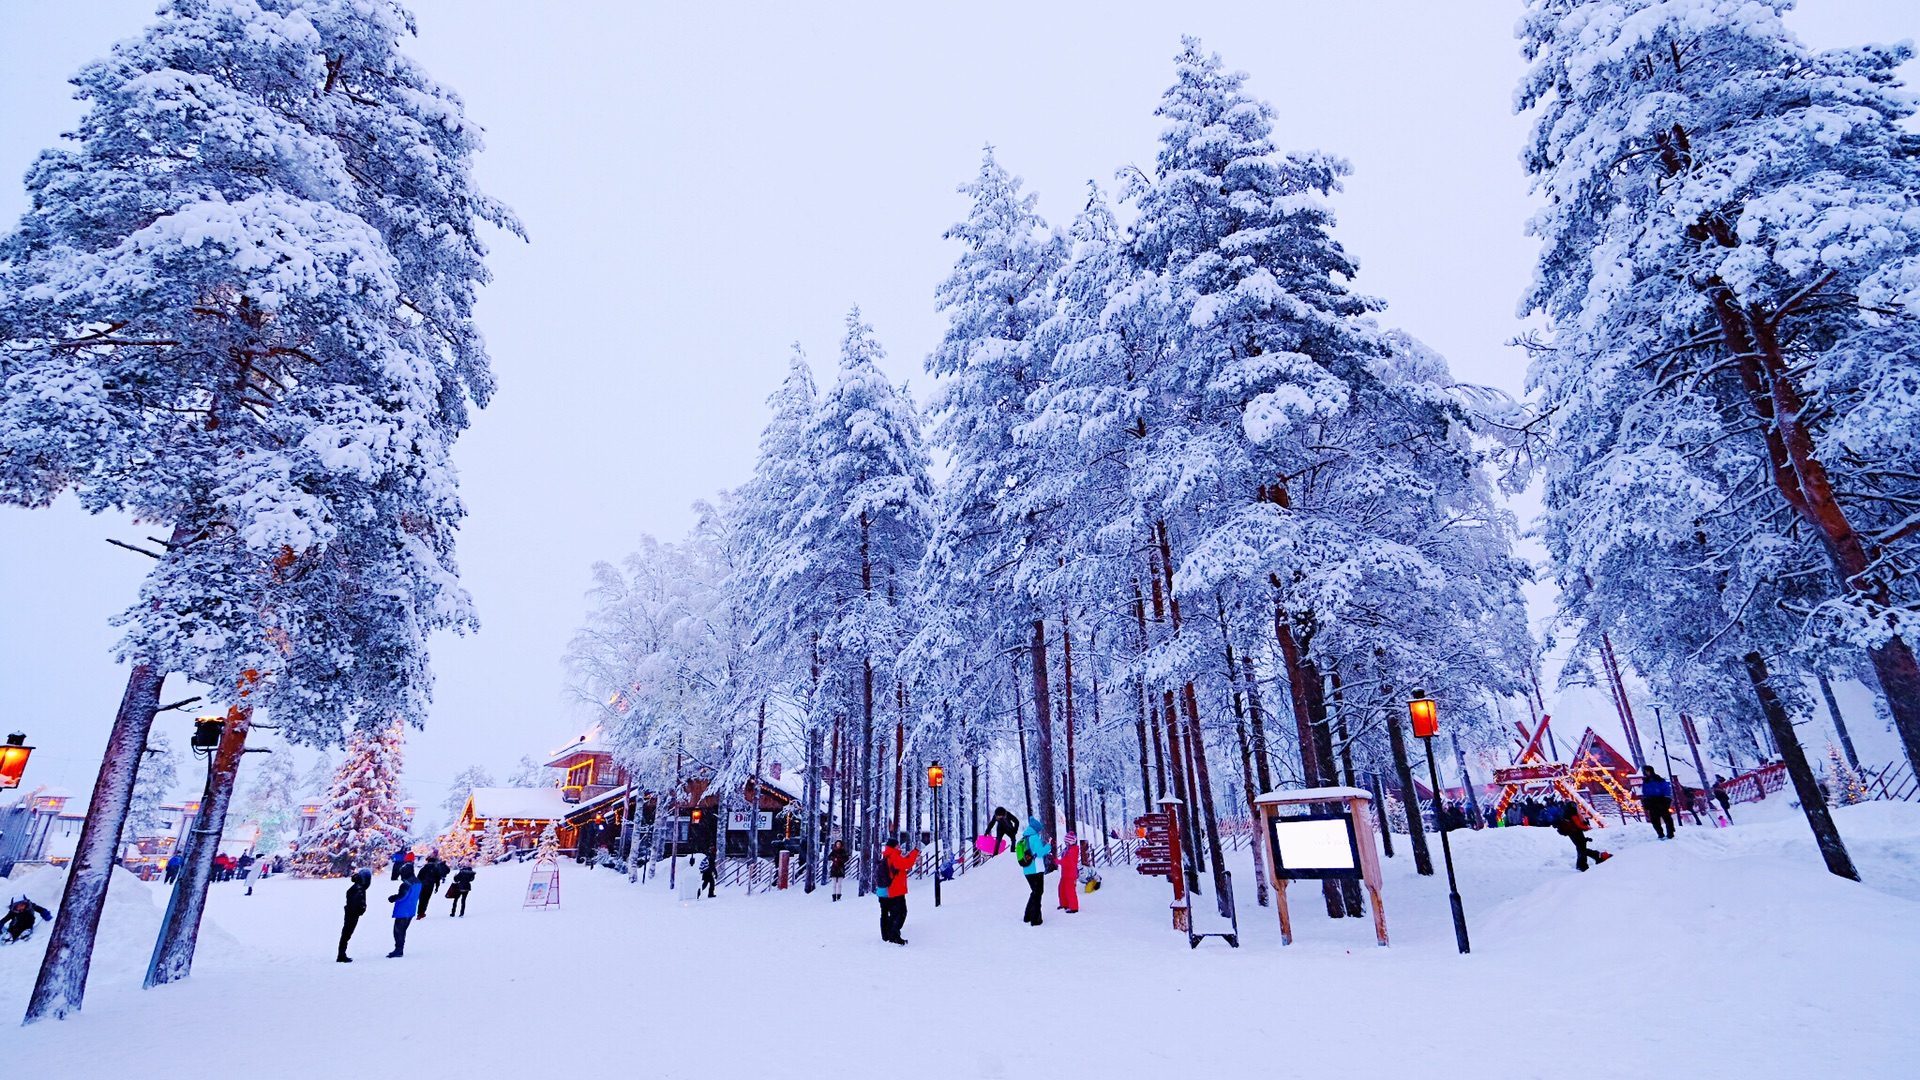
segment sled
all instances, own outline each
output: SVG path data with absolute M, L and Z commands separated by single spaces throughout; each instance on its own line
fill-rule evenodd
M 977 837 L 974 845 L 984 855 L 991 857 L 1007 850 L 1005 838 L 990 834 Z

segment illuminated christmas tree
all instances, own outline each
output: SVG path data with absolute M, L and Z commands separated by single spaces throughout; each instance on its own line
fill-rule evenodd
M 539 836 L 535 851 L 535 859 L 536 865 L 540 863 L 557 863 L 559 847 L 557 833 L 554 823 L 549 821 Z
M 305 874 L 320 876 L 341 876 L 354 869 L 380 866 L 393 851 L 411 846 L 406 818 L 400 804 L 399 777 L 402 762 L 403 726 L 397 722 L 378 736 L 357 732 L 349 738 L 346 756 L 333 778 L 314 829 L 295 843 L 295 866 Z
M 505 847 L 504 834 L 500 820 L 496 818 L 489 821 L 480 846 L 479 859 L 482 864 L 490 865 L 496 862 L 504 855 Z
M 1866 785 L 1857 772 L 1850 767 L 1835 744 L 1828 742 L 1828 777 L 1833 801 L 1839 805 L 1854 805 L 1868 800 L 1870 796 Z

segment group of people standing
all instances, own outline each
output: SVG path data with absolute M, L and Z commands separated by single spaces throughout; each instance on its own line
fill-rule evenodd
M 456 872 L 435 850 L 417 870 L 413 852 L 402 848 L 391 856 L 390 880 L 398 883 L 395 892 L 386 899 L 392 904 L 394 947 L 387 958 L 403 958 L 408 928 L 414 920 L 427 916 L 429 902 L 445 880 L 451 877 L 446 893 L 450 903 L 448 916 L 465 916 L 467 902 L 476 874 L 472 865 L 464 865 Z M 367 891 L 372 881 L 372 871 L 363 869 L 353 873 L 347 890 L 343 925 L 336 958 L 336 962 L 353 962 L 346 952 L 360 917 L 367 911 Z

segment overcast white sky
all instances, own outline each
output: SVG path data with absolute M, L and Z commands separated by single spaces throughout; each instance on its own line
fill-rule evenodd
M 1160 123 L 1152 114 L 1182 33 L 1198 34 L 1277 108 L 1279 146 L 1340 153 L 1356 167 L 1339 207 L 1341 239 L 1362 263 L 1361 288 L 1390 302 L 1385 317 L 1442 351 L 1459 377 L 1520 392 L 1523 359 L 1508 346 L 1533 247 L 1520 231 L 1530 203 L 1517 159 L 1526 121 L 1511 114 L 1512 89 L 1523 68 L 1511 32 L 1521 6 L 1512 0 L 1183 3 L 751 4 L 417 0 L 417 59 L 462 95 L 489 135 L 479 177 L 526 221 L 532 243 L 499 237 L 480 311 L 501 391 L 456 450 L 471 515 L 459 544 L 463 571 L 484 623 L 478 636 L 437 642 L 439 693 L 427 730 L 412 737 L 407 783 L 421 801 L 438 802 L 446 779 L 470 762 L 504 773 L 519 756 L 565 742 L 578 727 L 563 700 L 559 654 L 581 615 L 590 562 L 621 557 L 644 531 L 675 538 L 691 523 L 690 502 L 743 479 L 789 343 L 799 339 L 829 378 L 844 312 L 859 302 L 889 351 L 888 370 L 924 396 L 922 360 L 943 329 L 931 293 L 955 254 L 940 234 L 965 210 L 954 186 L 971 175 L 987 141 L 1062 225 L 1080 207 L 1088 179 L 1110 188 L 1117 166 L 1151 164 Z M 123 682 L 107 620 L 131 600 L 146 560 L 101 542 L 152 532 L 113 518 L 88 518 L 70 503 L 45 511 L 0 510 L 0 730 L 24 729 L 38 747 L 28 781 L 88 789 Z M 0 0 L 0 221 L 8 228 L 25 205 L 17 177 L 79 117 L 66 78 L 148 21 L 154 0 Z M 1791 22 L 1816 47 L 1905 39 L 1920 33 L 1920 8 L 1898 0 L 1806 0 Z M 183 743 L 184 720 L 163 720 Z

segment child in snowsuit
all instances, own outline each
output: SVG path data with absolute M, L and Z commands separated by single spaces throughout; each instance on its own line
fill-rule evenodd
M 464 917 L 467 899 L 476 875 L 472 866 L 463 866 L 454 876 L 446 894 L 450 901 L 449 918 L 457 915 Z
M 1078 872 L 1080 861 L 1080 847 L 1075 832 L 1068 832 L 1064 838 L 1059 860 L 1060 878 L 1058 888 L 1059 908 L 1070 913 L 1077 913 L 1079 909 L 1078 894 Z
M 30 938 L 37 918 L 51 921 L 53 916 L 50 911 L 22 895 L 13 901 L 6 910 L 4 920 L 0 922 L 0 934 L 4 934 L 5 942 L 10 944 Z
M 343 926 L 336 958 L 337 962 L 352 962 L 346 951 L 349 941 L 355 930 L 360 917 L 367 910 L 367 891 L 373 877 L 370 870 L 360 870 L 353 875 L 346 895 Z
M 844 841 L 836 840 L 829 855 L 829 874 L 831 881 L 832 901 L 840 901 L 849 857 Z
M 1658 774 L 1650 764 L 1643 768 L 1643 781 L 1641 795 L 1648 821 L 1660 839 L 1672 839 L 1674 834 L 1674 821 L 1672 813 L 1672 785 Z
M 1578 813 L 1570 807 L 1555 828 L 1570 840 L 1576 849 L 1576 870 L 1583 872 L 1588 869 L 1588 862 L 1590 858 L 1596 865 L 1610 858 L 1610 853 L 1591 849 L 1589 840 Z
M 1031 816 L 1015 844 L 1014 852 L 1030 890 L 1023 921 L 1032 926 L 1042 925 L 1042 901 L 1045 887 L 1046 859 L 1052 849 L 1045 840 L 1037 817 Z
M 421 895 L 421 887 L 411 862 L 401 862 L 400 867 L 400 890 L 387 898 L 393 903 L 392 914 L 394 921 L 394 950 L 387 954 L 389 958 L 400 958 L 404 956 L 405 940 L 409 924 L 416 915 Z
M 699 856 L 700 882 L 700 888 L 706 891 L 709 898 L 717 898 L 717 874 L 713 858 L 702 852 Z

